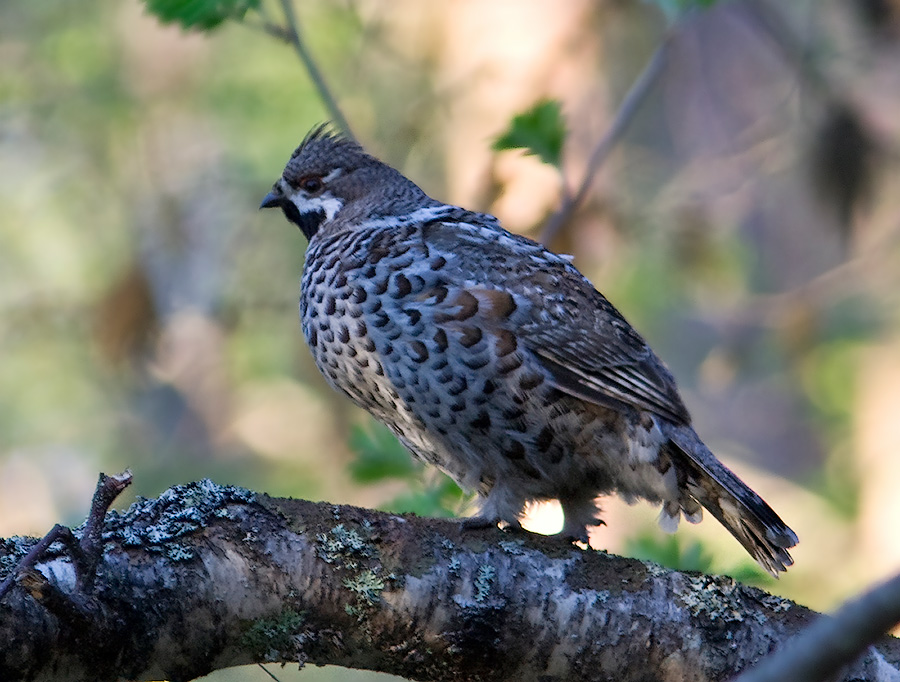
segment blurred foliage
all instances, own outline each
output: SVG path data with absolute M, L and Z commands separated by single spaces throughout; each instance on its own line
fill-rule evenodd
M 397 440 L 386 427 L 372 420 L 366 427 L 355 425 L 351 428 L 350 446 L 356 457 L 349 465 L 354 480 L 362 484 L 374 483 L 390 479 L 406 482 L 410 491 L 381 506 L 382 510 L 397 513 L 414 513 L 421 516 L 444 517 L 456 516 L 464 504 L 471 499 L 471 495 L 466 495 L 453 480 L 440 472 L 428 471 L 422 463 L 412 458 L 409 453 Z
M 260 5 L 260 0 L 143 0 L 148 10 L 164 23 L 179 23 L 183 28 L 207 31 L 216 28 L 229 19 L 243 19 L 248 10 L 257 9 Z
M 370 483 L 389 478 L 406 479 L 420 474 L 420 468 L 405 449 L 387 428 L 377 422 L 373 422 L 366 428 L 356 424 L 351 427 L 350 438 L 350 446 L 357 458 L 350 463 L 350 470 L 355 480 L 361 483 Z
M 678 534 L 643 533 L 629 539 L 627 546 L 629 555 L 642 560 L 648 560 L 673 569 L 685 571 L 710 572 L 713 561 L 713 556 L 711 552 L 703 547 L 700 542 L 684 542 Z
M 664 534 L 655 529 L 653 532 L 644 532 L 626 540 L 626 555 L 639 559 L 650 561 L 675 570 L 684 571 L 693 571 L 707 574 L 717 572 L 728 575 L 738 581 L 750 584 L 762 585 L 771 590 L 775 580 L 761 570 L 758 565 L 749 560 L 743 559 L 735 565 L 723 568 L 721 561 L 715 561 L 714 553 L 700 541 L 688 541 L 678 534 Z
M 539 156 L 541 161 L 557 168 L 561 168 L 562 158 L 562 151 L 566 133 L 565 123 L 562 116 L 560 102 L 552 100 L 545 100 L 538 103 L 531 109 L 513 117 L 507 130 L 494 141 L 492 148 L 496 151 L 511 149 L 525 149 L 527 154 Z
M 823 435 L 831 444 L 830 452 L 824 466 L 810 478 L 810 486 L 820 494 L 840 516 L 848 520 L 856 518 L 859 512 L 861 489 L 861 479 L 852 455 L 848 434 L 851 432 L 854 406 L 857 397 L 854 389 L 856 368 L 861 347 L 858 340 L 852 339 L 852 326 L 848 336 L 821 343 L 806 353 L 800 368 L 800 378 L 812 409 L 813 416 Z
M 686 13 L 690 11 L 707 9 L 716 4 L 720 0 L 645 0 L 659 8 L 672 23 L 680 18 Z

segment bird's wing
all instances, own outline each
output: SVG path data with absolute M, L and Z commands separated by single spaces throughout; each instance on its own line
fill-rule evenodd
M 564 258 L 548 251 L 534 241 L 503 230 L 492 216 L 460 211 L 460 216 L 448 216 L 422 225 L 422 235 L 428 253 L 448 260 L 441 271 L 451 283 L 463 287 L 478 298 L 498 300 L 497 293 L 509 294 L 516 305 L 507 312 L 507 319 L 494 318 L 494 323 L 516 335 L 516 339 L 540 360 L 559 390 L 590 402 L 618 409 L 628 406 L 658 414 L 677 424 L 688 424 L 691 418 L 678 393 L 673 376 L 642 338 L 613 306 Z

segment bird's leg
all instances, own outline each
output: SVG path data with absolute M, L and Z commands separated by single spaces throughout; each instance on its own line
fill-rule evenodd
M 560 502 L 564 515 L 564 524 L 561 534 L 565 537 L 577 541 L 589 544 L 588 526 L 606 525 L 599 516 L 600 511 L 594 498 L 586 498 L 582 496 L 573 497 L 561 497 Z
M 500 484 L 495 483 L 488 494 L 483 500 L 479 512 L 474 516 L 462 519 L 461 527 L 466 530 L 487 528 L 504 522 L 510 529 L 521 529 L 521 524 L 518 519 L 522 515 L 524 508 L 524 502 L 507 487 Z

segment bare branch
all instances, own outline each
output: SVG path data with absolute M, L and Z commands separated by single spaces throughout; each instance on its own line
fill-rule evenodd
M 832 616 L 822 616 L 803 632 L 788 642 L 775 654 L 764 660 L 762 664 L 739 677 L 736 682 L 781 682 L 786 679 L 795 682 L 818 682 L 832 677 L 837 670 L 850 663 L 860 655 L 864 649 L 880 638 L 887 630 L 900 621 L 900 574 L 843 606 Z
M 584 200 L 592 184 L 596 174 L 616 145 L 621 139 L 662 72 L 667 58 L 671 37 L 667 36 L 655 52 L 624 98 L 607 132 L 599 141 L 592 152 L 583 178 L 576 192 L 565 191 L 562 207 L 550 217 L 540 237 L 541 243 L 548 244 L 569 221 Z
M 597 680 L 719 681 L 753 665 L 815 617 L 809 610 L 727 578 L 673 572 L 652 564 L 579 549 L 558 539 L 493 529 L 462 531 L 458 522 L 387 514 L 350 507 L 277 499 L 205 481 L 168 490 L 156 500 L 140 500 L 126 513 L 109 512 L 102 538 L 104 553 L 87 609 L 68 552 L 45 556 L 36 566 L 35 589 L 14 588 L 0 604 L 0 679 L 50 680 L 191 679 L 223 667 L 258 662 L 309 662 L 379 670 L 419 680 Z M 887 637 L 863 660 L 848 668 L 843 679 L 874 680 L 873 664 L 898 670 L 900 649 Z M 29 548 L 13 540 L 0 543 L 0 568 Z
M 317 64 L 301 36 L 300 30 L 294 9 L 293 0 L 280 0 L 287 24 L 286 31 L 286 39 L 294 48 L 307 71 L 334 123 L 350 138 L 354 137 L 348 122 L 344 116 L 325 80 Z M 265 30 L 276 37 L 280 36 L 271 25 L 267 24 Z
M 91 507 L 82 535 L 80 546 L 84 561 L 82 580 L 81 586 L 84 591 L 90 592 L 93 584 L 97 567 L 102 556 L 102 535 L 106 513 L 119 494 L 133 482 L 133 476 L 130 470 L 125 470 L 123 473 L 111 476 L 101 473 L 94 494 Z
M 245 20 L 245 25 L 251 26 L 260 30 L 282 42 L 289 44 L 292 42 L 291 33 L 289 29 L 269 21 L 264 21 L 260 23 L 253 22 L 252 23 Z

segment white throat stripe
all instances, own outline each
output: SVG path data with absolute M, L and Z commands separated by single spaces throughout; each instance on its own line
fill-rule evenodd
M 334 216 L 343 206 L 343 202 L 339 199 L 327 192 L 318 197 L 307 198 L 297 193 L 290 197 L 290 201 L 295 205 L 301 214 L 320 210 L 324 212 L 327 220 L 331 220 Z

